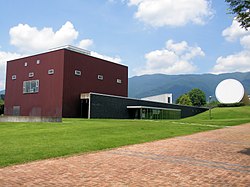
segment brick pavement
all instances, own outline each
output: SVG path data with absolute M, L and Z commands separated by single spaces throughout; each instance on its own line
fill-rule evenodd
M 228 128 L 199 133 L 192 135 L 179 137 L 147 143 L 134 145 L 95 153 L 86 154 L 63 158 L 44 160 L 21 165 L 12 166 L 0 169 L 0 186 L 70 186 L 168 186 L 250 186 L 250 124 L 247 124 Z

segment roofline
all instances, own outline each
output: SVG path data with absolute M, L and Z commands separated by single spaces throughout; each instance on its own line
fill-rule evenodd
M 61 46 L 53 48 L 40 52 L 38 52 L 31 54 L 28 55 L 26 54 L 18 58 L 15 58 L 11 60 L 8 60 L 7 62 L 21 59 L 35 56 L 40 55 L 47 53 L 56 51 L 61 50 L 66 50 L 64 49 L 72 51 L 86 55 L 91 56 L 91 52 L 87 50 L 73 46 L 69 45 L 63 45 L 65 46 Z
M 81 93 L 80 96 L 80 100 L 81 98 L 81 94 L 89 94 L 90 97 L 91 94 L 95 95 L 99 95 L 109 97 L 121 98 L 129 100 L 134 100 L 145 101 L 147 100 L 143 100 L 138 98 L 133 98 L 129 97 L 121 96 L 112 95 L 99 93 L 93 92 L 88 92 L 86 93 Z M 195 108 L 201 108 L 208 109 L 208 107 L 204 107 L 192 106 L 183 105 L 170 103 L 165 103 L 154 101 L 146 101 L 148 102 L 157 103 L 169 105 L 178 106 L 186 107 Z
M 91 56 L 91 51 L 77 47 L 70 45 L 63 45 L 65 46 L 61 46 L 53 48 L 52 48 L 46 51 L 47 52 L 54 51 L 58 50 L 65 49 L 79 53 Z
M 28 55 L 24 55 L 18 58 L 15 58 L 11 60 L 8 60 L 7 62 L 21 59 L 34 56 L 43 54 L 56 51 L 61 50 L 67 50 L 71 51 L 85 55 L 90 56 L 90 57 L 99 59 L 103 60 L 107 62 L 113 63 L 118 65 L 123 66 L 128 68 L 128 66 L 124 64 L 113 62 L 115 61 L 110 61 L 103 58 L 101 58 L 94 56 L 91 55 L 91 51 L 77 47 L 70 45 L 63 45 L 65 46 L 61 46 L 53 48 L 46 50 L 43 52 L 36 53 Z
M 141 106 L 127 106 L 127 109 L 153 109 L 166 110 L 177 111 L 181 111 L 181 109 L 175 109 L 169 108 L 155 107 L 143 106 L 139 105 Z

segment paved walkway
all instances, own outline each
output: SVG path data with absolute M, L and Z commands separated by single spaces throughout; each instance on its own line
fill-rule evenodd
M 27 164 L 8 167 L 0 169 L 0 186 L 84 186 L 250 186 L 250 124 L 227 128 L 180 137 L 153 142 L 129 146 L 111 150 L 65 158 L 53 159 L 34 162 Z

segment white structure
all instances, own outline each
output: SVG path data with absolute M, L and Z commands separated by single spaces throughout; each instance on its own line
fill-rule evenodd
M 215 93 L 217 100 L 221 103 L 227 104 L 232 103 L 237 103 L 242 101 L 244 97 L 245 93 L 245 91 L 243 85 L 238 81 L 234 79 L 225 79 L 218 84 L 216 88 Z
M 145 100 L 150 101 L 159 102 L 172 104 L 172 94 L 168 93 L 166 94 L 164 94 L 152 96 L 143 98 L 141 98 L 141 100 Z

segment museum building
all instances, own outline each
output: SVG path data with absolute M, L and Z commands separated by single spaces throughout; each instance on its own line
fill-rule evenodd
M 191 116 L 207 110 L 206 108 L 194 107 L 177 105 L 153 101 L 149 101 L 138 99 L 128 98 L 128 67 L 124 65 L 112 62 L 92 56 L 90 52 L 73 46 L 63 46 L 38 54 L 13 60 L 7 62 L 5 106 L 5 116 L 32 116 L 55 117 L 72 117 L 95 118 L 143 119 L 173 119 Z

